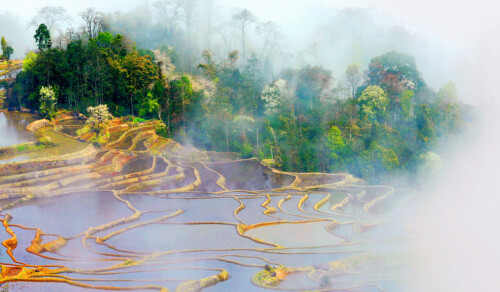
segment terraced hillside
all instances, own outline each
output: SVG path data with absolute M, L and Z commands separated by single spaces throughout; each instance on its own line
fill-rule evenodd
M 204 288 L 216 291 L 252 291 L 256 290 L 381 291 L 402 289 L 412 283 L 404 268 L 410 259 L 404 251 L 407 238 L 401 214 L 410 212 L 409 204 L 416 196 L 415 191 L 384 186 L 369 186 L 349 174 L 287 173 L 267 167 L 256 159 L 239 159 L 232 153 L 204 152 L 155 135 L 155 122 L 129 124 L 116 119 L 108 126 L 109 140 L 102 149 L 76 139 L 88 140 L 92 137 L 78 137 L 77 130 L 84 122 L 67 120 L 56 125 L 43 123 L 33 129 L 40 135 L 48 136 L 56 144 L 48 151 L 30 153 L 27 160 L 11 163 L 0 164 L 0 220 L 3 224 L 0 281 L 4 287 L 34 291 L 77 291 L 81 289 L 123 290 L 196 291 Z

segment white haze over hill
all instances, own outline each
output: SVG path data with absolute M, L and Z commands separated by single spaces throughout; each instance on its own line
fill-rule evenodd
M 495 83 L 490 74 L 482 74 L 495 60 L 494 52 L 498 45 L 498 38 L 494 38 L 499 29 L 495 11 L 498 11 L 498 4 L 492 0 L 464 1 L 434 1 L 356 0 L 352 1 L 312 0 L 307 1 L 293 0 L 235 0 L 214 0 L 217 18 L 228 18 L 239 9 L 246 8 L 253 12 L 260 21 L 274 21 L 285 36 L 280 46 L 281 54 L 287 55 L 286 64 L 300 66 L 306 63 L 318 63 L 333 71 L 337 79 L 341 79 L 344 71 L 348 64 L 356 62 L 365 68 L 371 58 L 393 49 L 415 56 L 419 67 L 428 83 L 436 90 L 450 79 L 457 84 L 461 97 L 468 102 L 479 103 L 492 99 L 491 95 L 477 94 L 476 88 Z M 90 6 L 107 13 L 118 11 L 130 12 L 139 7 L 150 7 L 154 0 L 91 0 L 87 1 L 75 0 L 25 0 L 9 1 L 3 0 L 0 9 L 0 32 L 12 42 L 16 51 L 16 57 L 20 57 L 35 46 L 33 40 L 34 28 L 27 29 L 27 24 L 40 8 L 46 6 L 63 6 L 71 17 L 70 26 L 76 27 L 80 25 L 79 13 Z M 252 27 L 250 31 L 250 50 L 258 50 L 260 45 Z
M 432 189 L 432 205 L 426 207 L 421 223 L 419 236 L 428 238 L 424 246 L 422 269 L 431 276 L 442 280 L 440 291 L 496 291 L 500 285 L 498 276 L 500 239 L 499 231 L 500 181 L 500 148 L 498 80 L 500 38 L 498 38 L 500 2 L 491 0 L 418 0 L 361 0 L 357 1 L 299 0 L 263 0 L 243 1 L 219 0 L 220 13 L 229 16 L 239 8 L 248 8 L 261 20 L 271 20 L 277 23 L 286 36 L 286 51 L 293 53 L 293 65 L 301 65 L 301 53 L 304 61 L 321 64 L 335 72 L 336 78 L 340 79 L 343 71 L 348 64 L 355 61 L 366 67 L 371 58 L 393 48 L 415 56 L 426 81 L 436 90 L 450 79 L 457 83 L 461 100 L 489 109 L 481 113 L 481 119 L 475 127 L 478 133 L 472 135 L 463 151 L 455 151 L 456 159 L 446 167 L 446 172 Z M 73 18 L 72 25 L 77 26 L 79 12 L 91 6 L 101 11 L 112 12 L 117 10 L 128 11 L 139 5 L 145 5 L 149 1 L 109 0 L 92 0 L 88 1 L 70 0 L 21 0 L 11 1 L 1 0 L 0 11 L 0 35 L 5 35 L 14 45 L 18 58 L 34 45 L 32 39 L 33 29 L 27 30 L 26 24 L 38 8 L 49 5 L 64 7 Z M 328 27 L 336 23 L 340 24 L 332 32 L 332 42 L 328 42 Z M 315 56 L 311 56 L 315 48 L 320 48 Z M 342 10 L 348 6 L 361 9 Z M 430 291 L 424 288 L 419 291 Z

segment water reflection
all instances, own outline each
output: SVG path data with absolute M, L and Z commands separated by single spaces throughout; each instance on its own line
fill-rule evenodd
M 0 112 L 0 147 L 9 146 L 29 142 L 34 140 L 34 134 L 26 130 L 26 128 L 34 119 L 33 115 L 28 114 L 24 114 L 5 112 Z

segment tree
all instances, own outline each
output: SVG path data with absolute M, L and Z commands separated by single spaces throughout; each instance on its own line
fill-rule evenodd
M 131 114 L 134 115 L 134 100 L 138 95 L 149 87 L 157 78 L 157 66 L 151 62 L 150 56 L 140 56 L 137 52 L 133 52 L 126 55 L 121 62 L 119 70 L 123 70 L 127 93 L 128 93 L 130 104 Z
M 179 106 L 179 103 L 182 110 L 182 122 L 184 130 L 185 132 L 186 128 L 186 107 L 190 104 L 191 100 L 194 93 L 189 77 L 184 75 L 180 79 L 171 81 L 170 84 L 170 93 L 174 103 Z
M 243 9 L 238 13 L 233 15 L 233 21 L 234 19 L 237 23 L 240 30 L 242 42 L 242 60 L 244 63 L 246 56 L 246 30 L 248 26 L 256 21 L 256 17 L 248 10 L 247 9 Z
M 47 27 L 43 22 L 38 28 L 35 35 L 34 34 L 35 42 L 37 43 L 39 51 L 43 51 L 46 49 L 50 49 L 52 45 L 52 43 L 50 33 Z
M 226 51 L 226 53 L 229 53 L 234 47 L 233 43 L 234 37 L 236 34 L 234 24 L 233 26 L 231 22 L 225 22 L 227 23 L 222 23 L 220 24 L 215 28 L 217 33 L 220 35 L 224 43 Z
M 357 88 L 362 84 L 363 80 L 363 75 L 359 72 L 360 68 L 358 64 L 354 63 L 350 65 L 349 65 L 345 72 L 345 77 L 348 88 L 350 90 L 351 98 L 354 98 L 356 93 Z
M 198 0 L 182 0 L 180 5 L 183 13 L 182 18 L 185 24 L 186 30 L 186 32 L 188 40 L 191 40 L 192 30 L 193 24 L 196 18 L 195 15 L 199 5 Z
M 269 56 L 273 51 L 275 47 L 277 42 L 281 35 L 276 24 L 271 21 L 261 23 L 256 27 L 256 31 L 258 35 L 262 38 L 264 42 L 262 52 L 263 58 L 269 57 Z
M 35 64 L 36 61 L 38 56 L 36 53 L 32 52 L 28 52 L 24 59 L 23 64 L 23 70 L 26 71 L 31 70 Z
M 369 65 L 368 80 L 367 84 L 381 86 L 390 96 L 394 96 L 405 90 L 412 90 L 417 91 L 424 88 L 426 84 L 417 68 L 415 58 L 411 56 L 394 51 L 392 51 L 385 54 L 373 58 Z
M 364 90 L 359 99 L 358 102 L 360 105 L 361 116 L 372 122 L 376 122 L 381 123 L 385 119 L 389 102 L 387 95 L 381 87 L 377 86 L 369 86 Z
M 320 66 L 315 66 L 313 67 L 308 65 L 300 70 L 297 77 L 297 83 L 296 94 L 300 102 L 299 106 L 303 109 L 308 108 L 312 110 L 318 107 L 323 94 L 329 89 L 333 81 L 332 72 Z
M 283 105 L 289 97 L 290 93 L 288 91 L 286 87 L 287 85 L 286 81 L 282 79 L 279 79 L 271 85 L 267 85 L 262 92 L 261 98 L 265 103 L 264 105 L 266 110 L 266 114 L 276 113 Z
M 327 137 L 329 142 L 328 145 L 331 151 L 329 152 L 330 156 L 337 164 L 341 164 L 343 163 L 343 159 L 342 154 L 345 147 L 345 143 L 340 130 L 337 126 L 333 126 L 329 129 L 328 133 L 328 137 Z
M 438 97 L 441 101 L 445 102 L 454 101 L 458 98 L 458 94 L 456 86 L 454 82 L 450 81 L 444 85 L 439 89 L 438 93 Z
M 46 6 L 39 9 L 37 14 L 29 23 L 29 27 L 37 27 L 42 23 L 46 25 L 48 30 L 59 29 L 60 22 L 67 22 L 71 19 L 67 14 L 66 10 L 62 7 L 50 6 Z
M 376 142 L 374 142 L 369 149 L 366 150 L 361 153 L 360 157 L 363 164 L 361 166 L 361 172 L 364 177 L 368 177 L 372 179 L 380 179 L 380 174 L 390 174 L 395 172 L 398 168 L 400 164 L 399 159 L 395 152 L 391 149 L 384 148 Z
M 214 0 L 202 0 L 203 9 L 202 7 L 204 24 L 203 26 L 205 30 L 204 29 L 203 36 L 204 42 L 204 47 L 209 50 L 212 48 L 213 21 L 214 7 Z
M 169 37 L 172 41 L 174 38 L 174 34 L 180 19 L 182 0 L 159 0 L 153 3 L 158 20 L 159 24 L 166 28 Z
M 99 135 L 101 130 L 102 130 L 103 124 L 105 122 L 113 118 L 113 117 L 109 111 L 108 106 L 102 104 L 95 107 L 88 107 L 87 110 L 89 117 L 86 122 L 86 124 L 90 125 L 92 130 L 93 131 L 98 135 Z
M 47 87 L 42 87 L 40 90 L 40 113 L 47 116 L 48 118 L 52 118 L 55 112 L 55 106 L 57 102 L 56 94 L 55 93 L 51 85 Z
M 12 47 L 8 45 L 7 41 L 6 40 L 3 36 L 1 40 L 2 57 L 4 60 L 9 61 L 11 56 L 12 55 L 14 51 Z
M 174 76 L 174 72 L 176 68 L 171 59 L 166 53 L 160 50 L 153 50 L 154 56 L 155 61 L 158 66 L 160 75 L 162 80 L 169 80 L 173 78 Z
M 403 120 L 407 123 L 407 133 L 408 137 L 410 134 L 411 128 L 410 130 L 411 124 L 411 117 L 413 114 L 413 103 L 412 99 L 414 95 L 414 92 L 410 90 L 406 90 L 402 95 L 400 99 L 400 103 Z
M 89 38 L 93 38 L 97 37 L 100 33 L 105 31 L 107 24 L 102 14 L 97 12 L 94 8 L 89 8 L 79 14 L 83 22 L 82 29 L 84 33 Z

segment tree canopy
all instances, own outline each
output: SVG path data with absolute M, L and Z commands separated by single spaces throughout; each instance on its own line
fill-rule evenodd
M 209 50 L 204 50 L 200 57 L 201 61 L 190 75 L 175 65 L 177 56 L 171 46 L 161 45 L 153 50 L 141 49 L 126 36 L 107 31 L 105 27 L 86 27 L 84 33 L 63 45 L 51 46 L 50 33 L 45 25 L 41 24 L 34 35 L 40 51 L 28 54 L 12 88 L 9 100 L 9 107 L 25 107 L 48 114 L 56 107 L 80 111 L 93 116 L 98 105 L 106 105 L 111 115 L 118 116 L 133 115 L 145 119 L 157 118 L 164 121 L 166 127 L 158 129 L 158 133 L 209 150 L 238 152 L 244 157 L 257 157 L 273 161 L 273 166 L 289 171 L 346 171 L 370 180 L 381 180 L 392 175 L 417 174 L 420 165 L 427 162 L 427 153 L 439 145 L 441 138 L 456 134 L 464 128 L 464 106 L 458 102 L 456 88 L 453 83 L 446 84 L 437 93 L 427 87 L 413 57 L 394 51 L 372 58 L 365 73 L 357 63 L 349 65 L 341 79 L 336 80 L 331 71 L 321 66 L 306 65 L 299 68 L 290 68 L 272 75 L 257 54 L 241 59 L 239 51 L 231 51 L 223 58 L 218 58 Z M 163 7 L 166 27 L 178 25 L 170 20 L 169 14 L 180 8 L 159 0 L 155 5 Z M 243 34 L 252 19 L 241 14 Z M 98 17 L 91 11 L 86 11 L 89 18 Z

